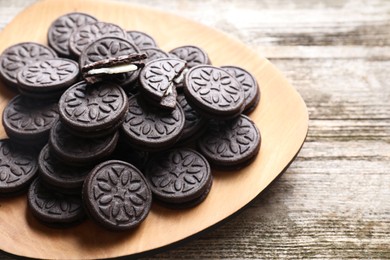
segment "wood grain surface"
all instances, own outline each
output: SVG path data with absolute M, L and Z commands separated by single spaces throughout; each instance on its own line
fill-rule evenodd
M 214 0 L 192 1 L 137 0 L 131 1 L 175 12 L 226 32 L 238 38 L 255 50 L 272 61 L 296 87 L 308 106 L 310 119 L 308 138 L 297 158 L 282 177 L 278 180 L 249 207 L 238 216 L 215 230 L 177 248 L 153 257 L 164 259 L 192 258 L 205 259 L 215 258 L 276 259 L 285 258 L 390 259 L 390 84 L 388 79 L 390 74 L 390 2 L 386 0 L 365 1 L 361 0 L 336 0 L 322 1 L 288 0 L 267 1 Z M 17 13 L 35 1 L 29 0 L 0 1 L 0 27 L 4 27 Z M 1 258 L 8 257 L 0 253 Z

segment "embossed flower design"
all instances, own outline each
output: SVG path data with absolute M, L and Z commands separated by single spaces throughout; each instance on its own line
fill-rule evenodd
M 211 106 L 215 106 L 223 108 L 225 107 L 229 107 L 240 102 L 243 97 L 243 92 L 240 86 L 237 81 L 233 80 L 229 74 L 222 70 L 211 68 L 204 68 L 197 70 L 191 74 L 191 87 L 194 92 L 198 94 L 198 98 L 199 98 Z
M 121 99 L 121 94 L 119 90 L 105 85 L 101 85 L 98 87 L 88 88 L 84 85 L 82 85 L 67 94 L 69 95 L 65 99 L 65 111 L 70 118 L 81 123 L 90 124 L 94 123 L 98 124 L 111 116 L 114 117 L 123 106 L 123 99 Z
M 34 62 L 40 60 L 48 59 L 54 57 L 53 53 L 47 49 L 38 45 L 34 44 L 27 43 L 22 45 L 17 45 L 12 47 L 2 54 L 3 58 L 2 59 L 1 66 L 8 77 L 13 80 L 16 80 L 17 72 L 26 65 Z
M 131 222 L 140 217 L 145 209 L 145 205 L 147 198 L 146 186 L 142 185 L 140 177 L 133 173 L 125 167 L 116 166 L 107 168 L 99 174 L 96 178 L 97 185 L 94 192 L 95 200 L 96 200 L 100 211 L 109 219 L 114 222 L 118 223 Z
M 155 140 L 162 139 L 166 138 L 173 133 L 178 130 L 178 123 L 180 120 L 180 114 L 177 108 L 171 113 L 161 114 L 156 111 L 143 110 L 137 103 L 129 105 L 129 112 L 125 121 L 128 126 L 129 130 L 134 133 L 138 136 L 144 136 L 145 139 L 151 139 Z
M 221 157 L 227 157 L 225 158 L 233 157 L 238 154 L 243 154 L 249 150 L 252 144 L 255 140 L 255 134 L 251 131 L 251 127 L 250 123 L 245 120 L 240 118 L 223 123 L 214 124 L 210 127 L 214 130 L 209 132 L 209 136 L 205 139 L 206 148 L 213 154 L 217 154 Z
M 69 77 L 71 77 L 78 73 L 78 69 L 75 64 L 58 60 L 51 60 L 49 61 L 44 61 L 38 62 L 33 65 L 28 66 L 27 69 L 23 69 L 23 79 L 33 85 L 37 83 L 44 85 L 47 84 L 55 84 L 58 82 L 60 82 Z
M 60 216 L 64 213 L 67 213 L 71 214 L 81 210 L 81 201 L 76 199 L 72 196 L 64 195 L 60 193 L 52 192 L 49 191 L 45 188 L 38 182 L 35 187 L 35 192 L 37 195 L 35 201 L 35 203 L 42 211 L 52 215 L 56 215 Z
M 12 127 L 18 130 L 33 131 L 42 131 L 46 129 L 51 127 L 53 123 L 57 120 L 58 116 L 58 110 L 56 104 L 52 104 L 50 108 L 46 109 L 42 109 L 42 104 L 35 104 L 35 109 L 31 104 L 27 104 L 25 99 L 21 98 L 18 98 L 13 105 L 8 107 L 5 115 L 7 119 Z
M 151 173 L 150 177 L 152 185 L 161 192 L 167 194 L 185 194 L 196 188 L 197 184 L 203 182 L 205 177 L 205 169 L 204 171 L 205 163 L 201 159 L 188 152 L 176 150 L 176 151 L 169 153 L 165 158 L 165 156 L 158 161 L 156 166 L 149 172 Z

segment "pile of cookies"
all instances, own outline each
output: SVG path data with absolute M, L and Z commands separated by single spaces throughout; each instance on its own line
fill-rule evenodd
M 87 216 L 103 227 L 112 230 L 127 230 L 136 227 L 147 217 L 153 201 L 167 207 L 181 209 L 196 206 L 206 198 L 212 187 L 212 169 L 235 170 L 244 167 L 253 161 L 258 153 L 261 141 L 260 133 L 254 122 L 246 115 L 255 109 L 260 99 L 260 90 L 255 78 L 245 69 L 235 66 L 213 67 L 206 51 L 196 46 L 182 46 L 167 52 L 160 49 L 150 35 L 137 31 L 126 31 L 117 25 L 100 21 L 90 15 L 82 13 L 70 13 L 57 18 L 48 29 L 48 47 L 38 43 L 26 42 L 10 46 L 0 56 L 0 77 L 4 84 L 18 93 L 7 105 L 3 112 L 2 122 L 9 139 L 0 140 L 0 196 L 12 196 L 28 190 L 28 206 L 34 216 L 42 222 L 53 227 L 72 225 L 81 221 Z

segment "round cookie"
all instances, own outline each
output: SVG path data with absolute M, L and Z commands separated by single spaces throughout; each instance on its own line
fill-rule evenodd
M 62 122 L 70 129 L 72 129 L 72 133 L 85 137 L 95 137 L 105 135 L 114 132 L 120 125 L 124 118 L 128 108 L 128 99 L 126 94 L 122 88 L 114 83 L 108 82 L 102 82 L 89 86 L 84 82 L 79 82 L 68 89 L 61 97 L 59 101 L 59 112 Z
M 19 72 L 23 67 L 27 65 L 35 62 L 41 60 L 51 59 L 57 57 L 56 53 L 51 49 L 45 46 L 38 43 L 30 42 L 23 42 L 11 46 L 4 50 L 0 56 L 0 79 L 4 81 L 6 85 L 13 88 L 17 88 L 17 76 Z
M 146 179 L 143 175 L 137 168 L 130 164 L 122 161 L 110 160 L 97 165 L 88 176 L 84 183 L 82 195 L 85 206 L 90 215 L 95 221 L 108 229 L 122 231 L 132 229 L 139 225 L 147 216 L 150 210 L 152 201 L 152 195 Z
M 126 38 L 126 33 L 122 28 L 117 25 L 111 23 L 99 22 L 90 24 L 86 24 L 80 27 L 71 34 L 69 44 L 70 51 L 73 57 L 78 58 L 81 54 L 84 49 L 91 43 L 98 39 L 109 36 L 115 36 L 121 38 Z
M 72 12 L 59 17 L 50 25 L 47 36 L 49 46 L 54 49 L 59 56 L 66 57 L 70 57 L 71 55 L 69 48 L 69 42 L 71 34 L 80 27 L 86 24 L 89 24 L 97 22 L 96 18 L 90 15 L 84 13 L 76 12 Z
M 2 121 L 5 131 L 10 138 L 15 141 L 23 144 L 27 143 L 42 143 L 47 142 L 50 130 L 58 118 L 58 106 L 56 102 L 52 101 L 44 101 L 21 96 L 22 95 L 18 95 L 9 101 L 3 112 Z
M 203 134 L 205 129 L 206 129 L 207 120 L 189 105 L 183 93 L 179 93 L 177 97 L 177 100 L 179 104 L 182 108 L 185 116 L 185 122 L 182 134 L 178 142 L 182 145 L 188 143 L 189 141 L 196 140 Z
M 206 52 L 200 48 L 196 46 L 191 45 L 187 45 L 179 47 L 178 47 L 168 52 L 172 54 L 178 58 L 183 60 L 187 62 L 187 68 L 192 68 L 199 65 L 206 64 L 210 65 L 212 63 L 211 62 Z
M 14 143 L 8 139 L 2 139 L 0 142 L 0 196 L 7 196 L 16 194 L 25 190 L 37 174 L 38 170 L 37 154 L 36 151 Z
M 62 227 L 77 223 L 84 219 L 85 213 L 83 209 L 81 196 L 77 195 L 63 194 L 48 188 L 41 182 L 40 178 L 36 178 L 30 186 L 27 198 L 28 206 L 31 212 L 38 220 L 51 227 Z
M 207 195 L 211 187 L 212 179 L 210 167 L 208 162 L 202 155 L 195 151 L 187 148 L 181 148 L 177 149 L 173 149 L 160 154 L 150 160 L 145 170 L 145 175 L 149 182 L 152 192 L 156 199 L 172 205 L 176 205 L 183 209 L 189 202 L 188 206 L 194 206 L 196 202 L 201 202 Z
M 144 50 L 144 49 L 157 47 L 157 45 L 154 39 L 149 35 L 143 32 L 137 31 L 127 31 L 126 34 L 127 34 L 127 38 L 137 46 L 140 50 Z
M 254 76 L 246 70 L 240 67 L 236 66 L 221 66 L 221 68 L 225 70 L 233 76 L 242 86 L 244 91 L 245 101 L 245 107 L 243 113 L 248 114 L 254 110 L 258 104 L 260 99 L 260 91 L 257 80 L 256 80 Z
M 234 170 L 239 169 L 247 165 L 255 159 L 259 151 L 261 143 L 261 137 L 260 132 L 253 121 L 248 117 L 244 115 L 241 115 L 234 119 L 224 121 L 218 120 L 214 120 L 210 121 L 206 132 L 198 141 L 198 147 L 200 151 L 207 159 L 213 167 L 225 170 Z
M 71 165 L 65 164 L 56 158 L 51 152 L 47 144 L 41 151 L 39 155 L 38 162 L 39 169 L 41 180 L 52 187 L 65 193 L 71 193 L 80 192 L 85 178 L 92 168 L 88 167 L 73 166 Z
M 200 65 L 191 69 L 186 73 L 184 83 L 184 93 L 187 100 L 190 105 L 205 117 L 223 119 L 228 119 L 236 117 L 241 114 L 245 106 L 244 92 L 239 82 L 231 75 L 224 70 L 223 69 L 208 65 Z
M 115 148 L 119 136 L 118 132 L 103 137 L 95 138 L 84 138 L 73 135 L 69 133 L 60 121 L 57 121 L 51 130 L 49 141 L 50 148 L 54 155 L 63 162 L 69 164 L 78 166 L 91 165 L 98 162 L 111 155 Z
M 133 53 L 139 53 L 137 46 L 125 39 L 112 36 L 104 37 L 94 41 L 85 48 L 82 52 L 80 56 L 79 61 L 80 68 L 82 68 L 86 65 L 102 60 L 127 55 Z M 113 75 L 110 78 L 120 85 L 125 86 L 133 82 L 137 79 L 137 71 L 130 72 Z
M 167 148 L 175 144 L 180 137 L 184 126 L 184 113 L 182 109 L 179 105 L 175 106 L 175 109 L 171 111 L 166 111 L 151 106 L 144 100 L 138 94 L 129 99 L 129 109 L 124 122 L 121 128 L 125 140 L 134 147 L 147 151 L 159 151 Z
M 79 67 L 77 63 L 71 60 L 58 58 L 54 59 L 49 59 L 40 61 L 27 65 L 19 72 L 17 77 L 18 85 L 18 89 L 25 92 L 26 94 L 31 93 L 36 97 L 40 97 L 39 93 L 43 93 L 42 97 L 47 98 L 47 94 L 51 93 L 54 95 L 61 95 L 64 90 L 74 84 L 78 80 L 79 72 Z

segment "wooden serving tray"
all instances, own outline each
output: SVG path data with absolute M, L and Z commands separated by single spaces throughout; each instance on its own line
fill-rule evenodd
M 184 210 L 170 210 L 154 205 L 150 214 L 140 227 L 130 232 L 116 233 L 102 229 L 89 220 L 73 228 L 61 229 L 48 228 L 35 220 L 27 210 L 25 195 L 6 199 L 0 199 L 0 249 L 13 254 L 37 258 L 73 259 L 78 258 L 104 258 L 139 254 L 165 248 L 207 229 L 228 218 L 248 204 L 278 176 L 293 159 L 304 142 L 308 127 L 308 113 L 304 102 L 297 92 L 268 60 L 259 56 L 241 43 L 223 33 L 178 16 L 144 7 L 120 3 L 91 0 L 69 0 L 65 1 L 45 0 L 33 5 L 17 16 L 0 34 L 0 53 L 9 46 L 24 41 L 34 41 L 46 44 L 46 33 L 51 22 L 62 14 L 74 11 L 86 12 L 103 21 L 116 23 L 124 28 L 145 31 L 153 36 L 161 48 L 167 51 L 178 46 L 188 44 L 198 45 L 207 51 L 214 65 L 236 65 L 241 66 L 254 74 L 261 87 L 261 103 L 250 116 L 256 123 L 262 133 L 262 144 L 260 152 L 254 163 L 240 171 L 232 172 L 213 172 L 215 177 L 212 189 L 206 200 L 195 208 Z M 0 85 L 0 106 L 1 112 L 13 94 L 5 86 Z M 0 132 L 2 138 L 6 137 L 2 126 Z

